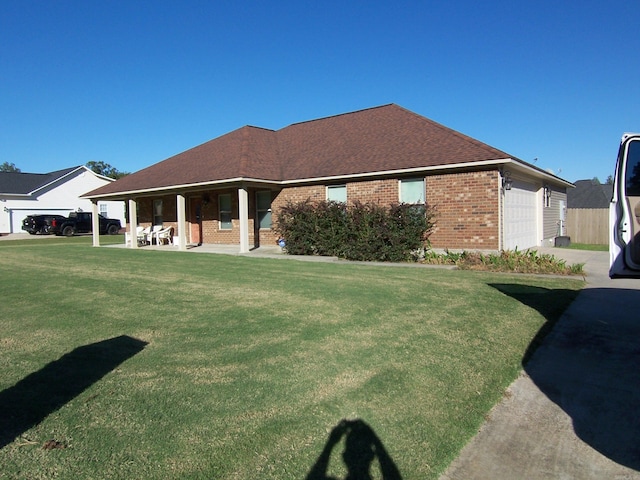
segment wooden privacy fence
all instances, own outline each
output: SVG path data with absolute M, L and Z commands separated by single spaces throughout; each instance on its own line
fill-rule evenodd
M 609 213 L 608 209 L 567 209 L 566 224 L 566 233 L 570 238 L 572 243 L 601 244 L 601 245 L 608 244 L 609 240 L 608 231 L 609 225 Z

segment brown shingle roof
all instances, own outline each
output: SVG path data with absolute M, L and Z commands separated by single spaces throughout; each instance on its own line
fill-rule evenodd
M 279 182 L 424 168 L 511 158 L 505 153 L 394 104 L 390 104 L 335 116 L 294 124 L 277 131 L 247 126 L 243 127 L 132 174 L 87 194 L 90 197 L 116 193 L 142 191 L 244 178 Z

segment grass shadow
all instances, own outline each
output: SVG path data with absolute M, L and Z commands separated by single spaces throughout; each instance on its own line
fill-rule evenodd
M 580 290 L 557 289 L 549 289 L 541 287 L 519 284 L 490 284 L 490 286 L 528 306 L 540 312 L 545 318 L 545 322 L 528 346 L 522 358 L 522 365 L 524 366 L 528 363 L 532 356 L 544 340 L 554 327 L 567 307 L 574 301 L 580 292 Z
M 120 336 L 95 343 L 79 347 L 48 364 L 40 370 L 29 375 L 11 387 L 0 392 L 0 448 L 6 446 L 26 431 L 37 425 L 49 415 L 59 409 L 125 361 L 140 352 L 148 343 L 128 336 Z

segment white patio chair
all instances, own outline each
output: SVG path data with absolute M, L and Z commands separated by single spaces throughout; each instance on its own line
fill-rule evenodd
M 153 244 L 153 240 L 155 236 L 155 235 L 158 231 L 162 230 L 162 225 L 154 225 L 151 229 L 146 235 L 148 244 L 151 245 Z
M 147 243 L 147 237 L 151 230 L 151 227 L 144 227 L 138 226 L 136 229 L 136 233 L 138 245 L 146 245 Z
M 157 245 L 163 245 L 166 239 L 168 244 L 173 244 L 173 227 L 168 227 L 163 229 L 156 232 L 155 235 Z
M 132 233 L 127 231 L 125 233 L 125 245 L 131 246 L 132 234 Z M 136 238 L 139 234 L 139 233 L 142 229 L 142 227 L 137 227 L 136 232 Z

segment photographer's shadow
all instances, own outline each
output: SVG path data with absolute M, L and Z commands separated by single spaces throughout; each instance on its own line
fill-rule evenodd
M 383 480 L 401 480 L 402 478 L 397 467 L 372 429 L 363 420 L 342 420 L 331 432 L 324 448 L 316 462 L 307 476 L 305 480 L 339 480 L 328 474 L 329 463 L 333 449 L 345 435 L 345 446 L 342 457 L 347 470 L 347 474 L 344 480 L 371 480 L 371 468 L 376 458 L 377 458 Z

